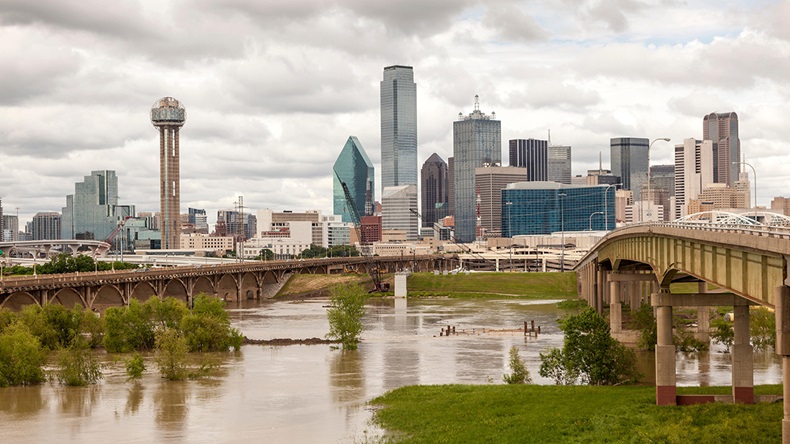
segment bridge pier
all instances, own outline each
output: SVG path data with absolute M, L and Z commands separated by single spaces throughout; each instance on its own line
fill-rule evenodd
M 671 294 L 668 287 L 661 287 L 659 292 L 652 295 L 652 304 L 656 309 L 657 334 L 656 359 L 656 405 L 676 405 L 679 401 L 676 391 L 675 380 L 675 348 L 672 344 L 672 308 L 676 306 L 697 307 L 724 306 L 733 305 L 735 312 L 735 340 L 732 350 L 732 401 L 750 404 L 754 402 L 753 374 L 753 360 L 752 347 L 749 343 L 749 306 L 753 303 L 732 293 L 695 293 Z M 684 396 L 681 403 L 686 404 L 704 402 L 713 402 L 713 397 L 697 398 Z
M 610 330 L 613 335 L 622 332 L 622 305 L 620 301 L 620 282 L 612 280 L 610 274 Z
M 676 384 L 676 371 L 675 348 L 673 344 L 672 325 L 672 305 L 666 302 L 661 300 L 660 295 L 669 293 L 669 287 L 659 289 L 659 293 L 653 294 L 654 305 L 656 305 L 657 339 L 657 343 L 655 348 L 656 368 L 656 405 L 677 405 Z
M 786 285 L 774 287 L 774 298 L 776 322 L 776 341 L 775 350 L 777 354 L 782 356 L 783 380 L 783 401 L 782 440 L 783 444 L 790 444 L 790 288 Z
M 732 362 L 732 388 L 734 401 L 747 404 L 754 404 L 753 372 L 753 348 L 750 343 L 749 316 L 749 305 L 734 306 L 734 341 L 731 352 Z

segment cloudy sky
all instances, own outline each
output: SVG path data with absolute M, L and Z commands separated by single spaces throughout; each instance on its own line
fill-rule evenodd
M 772 196 L 789 195 L 790 129 L 787 120 L 790 92 L 790 2 L 770 0 L 399 0 L 114 0 L 3 0 L 0 4 L 0 192 L 7 215 L 18 210 L 22 223 L 38 211 L 59 211 L 76 183 L 93 170 L 108 169 L 118 172 L 121 203 L 135 204 L 138 211 L 158 211 L 158 134 L 149 122 L 149 108 L 159 97 L 174 96 L 187 106 L 187 121 L 181 132 L 182 212 L 189 207 L 207 208 L 211 224 L 218 209 L 230 209 L 241 194 L 248 208 L 332 211 L 331 167 L 349 135 L 357 135 L 378 170 L 380 163 L 379 85 L 385 65 L 413 65 L 418 97 L 419 164 L 435 152 L 445 159 L 452 155 L 452 123 L 459 112 L 470 113 L 477 93 L 484 113 L 494 111 L 502 122 L 502 138 L 544 138 L 550 129 L 553 143 L 573 146 L 573 174 L 596 167 L 600 152 L 608 169 L 610 137 L 671 137 L 672 144 L 656 141 L 651 152 L 652 163 L 672 163 L 672 145 L 690 137 L 702 138 L 702 117 L 709 112 L 736 111 L 739 117 L 743 153 L 757 171 L 759 205 L 769 205 Z

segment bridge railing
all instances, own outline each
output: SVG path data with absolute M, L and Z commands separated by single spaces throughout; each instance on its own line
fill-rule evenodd
M 680 222 L 674 221 L 670 222 L 648 222 L 634 223 L 614 229 L 597 241 L 576 265 L 584 265 L 589 259 L 595 255 L 600 245 L 611 240 L 614 237 L 626 234 L 630 231 L 643 232 L 652 228 L 672 228 L 688 230 L 737 234 L 741 234 L 790 240 L 790 227 L 782 226 L 765 226 L 730 224 L 725 225 L 721 224 L 704 222 Z

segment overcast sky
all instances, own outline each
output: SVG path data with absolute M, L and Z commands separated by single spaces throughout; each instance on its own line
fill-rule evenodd
M 108 169 L 118 172 L 121 203 L 136 205 L 138 211 L 158 211 L 158 134 L 149 121 L 150 106 L 162 96 L 174 96 L 187 107 L 187 121 L 181 132 L 181 212 L 189 207 L 206 208 L 212 224 L 218 209 L 230 209 L 241 194 L 248 209 L 301 210 L 316 209 L 329 214 L 332 207 L 332 166 L 350 134 L 358 137 L 376 167 L 376 199 L 380 197 L 380 136 L 379 85 L 385 65 L 413 65 L 417 85 L 419 166 L 435 151 L 445 160 L 452 155 L 452 123 L 459 113 L 469 114 L 478 93 L 482 112 L 494 112 L 502 123 L 503 159 L 508 138 L 544 138 L 550 128 L 552 143 L 573 145 L 573 174 L 597 167 L 599 152 L 608 169 L 610 137 L 671 137 L 672 143 L 656 142 L 651 151 L 651 164 L 672 163 L 672 146 L 689 137 L 702 138 L 702 117 L 709 112 L 735 111 L 739 114 L 742 151 L 757 171 L 758 204 L 769 205 L 772 197 L 790 194 L 787 170 L 790 163 L 790 126 L 787 122 L 790 85 L 790 2 L 767 0 L 488 0 L 281 0 L 1 0 L 0 13 L 0 194 L 7 215 L 18 210 L 22 223 L 39 211 L 60 211 L 76 183 L 93 170 Z

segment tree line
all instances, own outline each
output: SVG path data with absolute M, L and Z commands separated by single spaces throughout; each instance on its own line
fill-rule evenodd
M 244 338 L 237 329 L 231 327 L 224 301 L 201 294 L 196 297 L 191 311 L 183 301 L 170 297 L 163 299 L 151 298 L 144 303 L 133 299 L 128 306 L 108 308 L 103 318 L 79 305 L 69 309 L 57 304 L 29 305 L 17 313 L 0 308 L 0 386 L 29 385 L 43 383 L 48 377 L 66 385 L 83 385 L 95 383 L 102 377 L 102 367 L 92 350 L 101 347 L 112 353 L 134 354 L 125 360 L 128 375 L 133 378 L 141 376 L 145 369 L 144 361 L 139 352 L 150 351 L 154 353 L 154 361 L 163 377 L 174 380 L 198 376 L 208 368 L 204 365 L 196 372 L 187 365 L 187 353 L 239 350 Z M 43 369 L 50 361 L 55 369 L 48 373 Z

